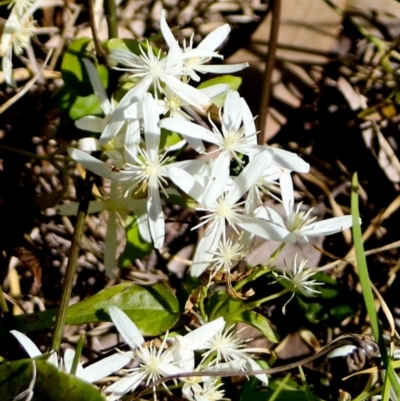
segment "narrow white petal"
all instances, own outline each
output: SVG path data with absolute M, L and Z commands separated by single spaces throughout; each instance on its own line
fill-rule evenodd
M 280 183 L 282 200 L 285 211 L 286 216 L 290 219 L 294 212 L 294 195 L 293 184 L 290 172 L 286 170 L 281 173 L 280 179 Z
M 169 75 L 163 76 L 163 81 L 185 102 L 202 111 L 207 112 L 212 103 L 211 99 L 210 99 L 203 93 L 199 90 L 189 85 L 184 83 L 177 78 Z
M 256 183 L 263 174 L 267 168 L 270 164 L 272 159 L 272 154 L 266 148 L 266 150 L 257 154 L 243 170 L 238 177 L 234 180 L 231 188 L 228 193 L 228 198 L 230 203 L 234 204 Z
M 356 346 L 348 344 L 349 345 L 346 345 L 336 348 L 327 355 L 328 358 L 341 357 L 346 356 L 356 350 L 357 348 Z
M 284 168 L 300 173 L 308 173 L 310 170 L 310 165 L 294 153 L 281 149 L 276 148 L 272 148 L 274 155 L 272 163 L 280 167 Z
M 161 14 L 160 23 L 160 29 L 165 41 L 169 47 L 170 47 L 177 42 L 173 34 L 166 21 L 166 11 L 162 10 Z
M 290 233 L 287 229 L 267 221 L 248 216 L 242 215 L 240 222 L 237 224 L 243 229 L 262 238 L 272 240 L 283 242 L 289 242 L 294 243 L 295 241 L 290 237 Z
M 148 192 L 148 200 L 147 209 L 149 221 L 149 225 L 151 236 L 153 240 L 154 246 L 156 249 L 160 249 L 163 246 L 165 234 L 165 223 L 161 203 L 160 195 L 158 186 L 154 185 L 153 186 L 150 182 Z
M 114 271 L 116 258 L 116 254 L 118 243 L 118 225 L 116 212 L 110 209 L 108 217 L 106 236 L 105 240 L 104 261 L 104 265 L 107 276 L 111 278 L 114 277 Z
M 83 58 L 83 62 L 88 73 L 94 92 L 98 98 L 103 111 L 104 111 L 105 115 L 109 115 L 112 111 L 112 107 L 109 100 L 105 90 L 101 81 L 97 70 L 93 63 L 87 58 Z
M 246 370 L 252 371 L 261 370 L 260 364 L 259 366 L 258 363 L 251 358 L 245 355 L 242 355 L 246 362 L 245 366 Z M 256 377 L 266 385 L 268 385 L 269 380 L 266 374 L 261 374 L 254 376 Z
M 192 331 L 185 335 L 182 339 L 182 343 L 189 349 L 198 351 L 204 349 L 206 343 L 210 340 L 219 332 L 225 327 L 225 321 L 223 317 L 219 317 L 219 318 L 207 323 Z
M 114 383 L 108 387 L 103 391 L 106 396 L 107 401 L 114 401 L 118 400 L 125 394 L 136 389 L 143 379 L 145 378 L 146 374 L 144 371 L 139 373 L 135 373 L 121 379 Z
M 129 363 L 132 360 L 133 354 L 130 356 L 125 353 L 115 353 L 115 354 L 108 356 L 97 362 L 96 362 L 85 368 L 84 367 L 82 378 L 87 381 L 91 383 L 95 382 L 110 375 L 111 374 L 119 370 Z
M 142 335 L 137 327 L 134 323 L 122 310 L 115 306 L 111 306 L 107 309 L 110 316 L 118 331 L 125 341 L 133 350 L 137 348 L 145 341 Z
M 230 90 L 227 95 L 225 100 L 224 107 L 223 120 L 223 124 L 229 129 L 236 131 L 239 129 L 242 122 L 242 110 L 239 93 L 236 91 Z
M 97 151 L 101 149 L 99 143 L 98 139 L 96 138 L 86 137 L 88 138 L 83 138 L 78 140 L 78 148 L 83 151 L 89 152 L 93 151 Z
M 231 30 L 229 24 L 224 24 L 211 32 L 199 43 L 198 48 L 214 51 L 215 50 L 222 45 L 224 41 L 225 41 Z
M 160 127 L 181 134 L 185 138 L 190 137 L 202 140 L 211 143 L 218 145 L 218 142 L 214 134 L 207 129 L 197 124 L 188 121 L 177 119 L 171 118 L 167 118 L 160 121 L 159 125 Z
M 200 276 L 208 267 L 213 256 L 214 251 L 217 249 L 223 230 L 225 230 L 224 222 L 216 222 L 216 223 L 208 227 L 203 238 L 200 241 L 196 251 L 190 271 L 191 276 L 196 277 Z
M 281 215 L 280 215 L 273 209 L 268 207 L 260 206 L 260 207 L 256 209 L 254 213 L 255 217 L 269 221 L 279 226 L 284 227 L 285 227 L 285 223 Z
M 38 356 L 41 356 L 42 354 L 39 349 L 33 342 L 33 341 L 24 334 L 16 330 L 11 330 L 10 332 L 18 341 L 23 347 L 27 353 L 31 358 L 34 358 Z
M 221 152 L 217 159 L 215 161 L 213 165 L 213 169 L 207 185 L 204 190 L 203 201 L 202 200 L 203 205 L 207 207 L 215 202 L 218 198 L 225 190 L 229 180 L 229 173 L 230 157 L 227 152 Z
M 66 373 L 71 373 L 71 371 L 76 352 L 73 349 L 69 348 L 65 350 L 63 360 Z M 77 369 L 76 367 L 75 375 L 76 377 L 83 378 L 83 370 L 82 363 L 78 362 Z
M 228 84 L 216 84 L 199 90 L 202 92 L 211 99 L 215 98 L 223 94 L 228 92 L 230 88 Z
M 75 122 L 75 126 L 79 129 L 91 132 L 100 133 L 102 132 L 106 125 L 108 119 L 96 116 L 85 116 Z
M 248 67 L 249 65 L 247 62 L 245 63 L 234 64 L 214 65 L 200 65 L 195 69 L 198 71 L 202 73 L 203 73 L 226 74 L 235 72 L 240 71 Z
M 257 132 L 254 120 L 254 118 L 248 105 L 245 100 L 241 98 L 242 113 L 243 123 L 245 131 L 245 135 L 247 139 L 247 144 L 257 145 Z
M 160 129 L 158 125 L 159 120 L 158 109 L 157 105 L 151 94 L 147 93 L 144 97 L 142 104 L 143 115 L 144 125 L 144 131 L 146 147 L 150 160 L 155 161 L 158 156 L 158 152 L 160 137 Z
M 194 199 L 199 202 L 203 196 L 204 188 L 195 178 L 183 169 L 174 167 L 174 165 L 166 166 L 165 169 L 169 177 L 175 185 L 183 191 Z
M 352 216 L 350 215 L 344 216 L 336 217 L 310 224 L 301 229 L 301 233 L 307 236 L 315 237 L 318 236 L 330 235 L 344 230 L 348 228 L 352 227 Z
M 110 170 L 108 166 L 100 160 L 93 157 L 84 152 L 74 148 L 69 148 L 68 151 L 72 159 L 80 163 L 88 170 L 104 178 L 112 179 L 112 175 Z

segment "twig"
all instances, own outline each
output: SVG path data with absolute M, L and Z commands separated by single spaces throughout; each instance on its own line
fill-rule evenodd
M 29 90 L 39 78 L 40 77 L 42 72 L 46 66 L 49 59 L 52 53 L 51 49 L 48 54 L 44 63 L 36 75 L 30 79 L 22 89 L 14 96 L 0 106 L 0 114 L 4 113 L 4 112 L 16 102 L 29 91 Z
M 57 314 L 53 336 L 52 343 L 52 350 L 58 352 L 61 344 L 66 317 L 66 313 L 70 299 L 77 266 L 77 262 L 81 245 L 85 223 L 95 176 L 90 172 L 88 170 L 85 181 L 85 189 L 82 200 L 79 204 L 77 216 L 77 220 L 72 240 L 67 266 L 66 273 L 63 284 L 63 289 L 60 306 Z
M 263 81 L 263 88 L 260 107 L 260 115 L 259 126 L 260 134 L 258 137 L 259 144 L 264 144 L 266 140 L 265 136 L 266 128 L 266 123 L 269 106 L 272 84 L 272 79 L 278 42 L 278 35 L 280 23 L 281 4 L 281 0 L 274 0 L 272 10 L 272 19 L 270 33 L 269 44 Z

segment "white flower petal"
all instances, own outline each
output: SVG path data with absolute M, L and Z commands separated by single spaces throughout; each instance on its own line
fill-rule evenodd
M 33 341 L 24 334 L 16 330 L 11 330 L 10 332 L 18 341 L 23 347 L 27 353 L 31 358 L 34 358 L 42 355 L 42 354 L 39 349 L 33 342 Z
M 184 170 L 180 168 L 175 167 L 175 163 L 174 165 L 165 167 L 165 170 L 170 178 L 174 184 L 187 194 L 197 201 L 200 202 L 202 195 L 203 197 L 204 188 L 194 177 Z
M 133 350 L 139 347 L 145 341 L 144 338 L 137 327 L 134 323 L 122 310 L 115 306 L 111 306 L 107 309 L 110 316 L 118 331 L 125 341 L 131 348 Z
M 89 152 L 93 151 L 97 151 L 101 149 L 100 146 L 98 139 L 96 138 L 86 137 L 88 138 L 82 138 L 78 140 L 78 148 L 83 151 Z
M 325 220 L 319 221 L 315 223 L 310 224 L 301 229 L 301 233 L 306 236 L 314 237 L 319 236 L 330 235 L 344 230 L 348 228 L 352 227 L 353 223 L 352 222 L 352 218 L 351 214 L 346 216 L 335 217 Z
M 178 119 L 171 118 L 167 118 L 160 121 L 159 125 L 160 127 L 181 134 L 185 138 L 190 137 L 206 141 L 213 144 L 218 145 L 218 142 L 215 136 L 207 129 L 197 124 L 190 122 Z
M 329 353 L 328 353 L 327 357 L 330 358 L 348 356 L 346 355 L 350 354 L 358 348 L 354 345 L 352 345 L 348 344 L 350 345 L 346 345 L 336 348 Z
M 145 378 L 146 374 L 144 371 L 139 373 L 135 373 L 125 377 L 119 380 L 108 387 L 103 391 L 106 395 L 107 401 L 114 401 L 118 400 L 125 394 L 131 391 L 136 389 L 143 379 Z
M 259 366 L 258 363 L 251 358 L 243 354 L 242 353 L 242 358 L 246 360 L 245 368 L 248 368 L 244 370 L 247 370 L 252 371 L 261 370 L 260 364 Z M 269 380 L 266 374 L 260 374 L 254 376 L 256 377 L 266 385 L 268 385 Z
M 220 317 L 203 325 L 188 333 L 183 337 L 181 342 L 185 347 L 194 351 L 199 351 L 204 349 L 207 342 L 211 340 L 214 336 L 224 328 L 226 323 L 223 317 Z
M 191 276 L 196 277 L 200 276 L 208 267 L 213 257 L 213 252 L 217 249 L 222 233 L 225 228 L 224 223 L 216 222 L 216 223 L 208 227 L 203 238 L 200 241 L 197 248 L 190 271 Z
M 229 173 L 230 157 L 227 152 L 222 152 L 215 161 L 213 165 L 213 169 L 207 185 L 204 190 L 203 199 L 202 203 L 205 207 L 212 205 L 225 190 L 229 180 Z
M 96 68 L 90 60 L 86 58 L 83 58 L 83 62 L 88 73 L 91 84 L 93 88 L 94 92 L 98 98 L 102 109 L 106 115 L 112 114 L 112 106 L 109 101 L 105 90 L 99 76 L 98 72 Z
M 160 195 L 158 185 L 153 185 L 150 182 L 148 190 L 148 199 L 147 210 L 149 222 L 150 233 L 153 240 L 154 246 L 156 249 L 160 249 L 163 246 L 165 234 L 165 224 L 164 217 L 162 209 Z
M 174 45 L 177 42 L 173 34 L 166 21 L 166 11 L 162 9 L 161 13 L 160 24 L 160 29 L 164 39 L 168 46 L 170 47 Z
M 228 195 L 229 202 L 233 204 L 237 202 L 259 179 L 263 174 L 267 168 L 270 164 L 272 159 L 272 155 L 268 148 L 266 150 L 257 154 L 243 170 L 237 178 L 233 182 L 232 188 L 229 190 Z
M 293 243 L 296 241 L 289 237 L 290 232 L 289 234 L 288 230 L 273 223 L 252 217 L 243 215 L 240 220 L 237 224 L 243 229 L 262 238 L 282 242 L 288 242 Z
M 96 116 L 85 116 L 75 122 L 75 126 L 79 129 L 91 132 L 100 133 L 102 132 L 105 127 L 107 123 L 108 119 Z
M 197 71 L 204 73 L 224 74 L 231 73 L 243 70 L 249 66 L 249 63 L 245 62 L 245 63 L 232 64 L 218 65 L 201 65 L 197 67 L 196 68 Z
M 294 212 L 294 195 L 293 184 L 290 172 L 286 170 L 281 173 L 280 179 L 280 183 L 282 200 L 286 216 L 292 216 Z
M 276 165 L 279 167 L 285 168 L 299 173 L 308 173 L 310 170 L 310 165 L 294 153 L 281 149 L 276 148 L 272 148 L 274 155 L 273 159 L 272 164 Z
M 125 353 L 123 354 L 119 352 L 104 358 L 99 361 L 92 364 L 84 368 L 81 378 L 91 383 L 95 382 L 102 379 L 119 370 L 129 363 L 133 357 L 133 353 Z
M 68 151 L 72 159 L 80 163 L 88 170 L 104 178 L 112 179 L 112 175 L 110 170 L 108 166 L 100 160 L 93 157 L 84 152 L 74 148 L 69 148 Z
M 177 78 L 169 75 L 164 75 L 163 80 L 183 101 L 202 111 L 207 112 L 212 103 L 211 99 L 208 98 L 204 93 L 197 89 L 189 85 L 184 83 Z
M 65 350 L 64 355 L 63 361 L 64 363 L 65 372 L 70 374 L 71 372 L 72 367 L 76 352 L 73 349 L 69 348 Z M 76 369 L 75 376 L 80 377 L 78 378 L 83 378 L 83 372 L 84 370 L 81 363 L 79 361 Z
M 211 32 L 199 43 L 198 48 L 203 49 L 214 51 L 215 50 L 222 45 L 228 36 L 231 30 L 229 24 L 225 24 L 215 29 Z

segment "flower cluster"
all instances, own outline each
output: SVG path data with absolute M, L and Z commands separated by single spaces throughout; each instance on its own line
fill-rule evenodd
M 351 226 L 351 215 L 317 222 L 299 206 L 295 207 L 291 172 L 308 173 L 309 165 L 295 154 L 278 148 L 258 144 L 254 118 L 245 100 L 223 80 L 213 85 L 204 85 L 201 90 L 188 83 L 201 80 L 199 74 L 233 72 L 245 68 L 247 64 L 229 65 L 206 65 L 210 60 L 222 57 L 215 51 L 225 40 L 231 29 L 226 24 L 211 33 L 194 49 L 192 44 L 181 47 L 168 26 L 163 12 L 159 26 L 169 49 L 165 52 L 154 48 L 148 42 L 140 45 L 138 54 L 122 49 L 111 50 L 110 59 L 128 73 L 135 84 L 117 104 L 108 99 L 94 66 L 89 60 L 84 60 L 92 85 L 104 112 L 104 117 L 87 116 L 76 122 L 79 128 L 99 134 L 98 138 L 80 139 L 78 148 L 70 149 L 70 156 L 88 169 L 110 181 L 112 190 L 106 200 L 100 200 L 97 210 L 107 210 L 110 215 L 109 231 L 106 240 L 106 271 L 111 275 L 115 263 L 116 245 L 116 219 L 133 212 L 141 223 L 139 227 L 143 237 L 151 240 L 156 248 L 164 247 L 165 225 L 162 207 L 162 196 L 185 194 L 197 202 L 197 210 L 202 212 L 201 223 L 192 229 L 205 225 L 205 232 L 198 245 L 191 269 L 192 276 L 199 276 L 207 269 L 211 269 L 213 274 L 220 272 L 230 274 L 231 267 L 248 252 L 255 235 L 265 239 L 288 243 L 308 241 L 308 237 L 332 234 Z M 285 217 L 279 216 L 274 209 L 263 205 L 263 196 L 267 192 L 284 205 Z M 208 157 L 177 161 L 174 154 L 188 147 Z M 197 113 L 213 111 L 221 96 L 225 99 L 215 119 L 209 117 L 209 124 L 201 123 Z M 180 134 L 180 139 L 166 146 L 165 136 L 170 136 Z M 99 160 L 87 153 L 94 150 L 103 152 Z M 75 207 L 63 206 L 61 212 L 70 213 Z M 233 229 L 235 238 L 228 238 L 227 226 Z M 207 144 L 212 145 L 213 151 L 207 152 Z
M 9 16 L 4 26 L 0 44 L 0 57 L 2 57 L 2 69 L 4 76 L 5 82 L 10 85 L 15 85 L 12 75 L 12 55 L 20 56 L 30 43 L 30 39 L 33 35 L 35 31 L 35 22 L 33 19 L 33 14 L 40 5 L 43 0 L 14 0 L 9 4 L 12 8 Z
M 182 336 L 178 335 L 170 338 L 166 335 L 160 346 L 146 344 L 142 335 L 134 323 L 123 311 L 114 306 L 109 306 L 109 312 L 110 316 L 120 334 L 134 352 L 133 360 L 137 362 L 138 366 L 129 370 L 127 375 L 111 385 L 104 390 L 108 401 L 118 400 L 125 394 L 135 390 L 143 381 L 147 387 L 153 387 L 155 401 L 156 399 L 156 387 L 151 385 L 158 380 L 174 375 L 178 376 L 182 373 L 213 372 L 217 373 L 223 371 L 253 371 L 262 369 L 258 364 L 249 354 L 253 352 L 264 352 L 264 349 L 258 349 L 245 348 L 247 342 L 237 337 L 232 327 L 226 327 L 226 321 L 221 317 L 205 324 Z M 222 383 L 218 377 L 212 376 L 196 376 L 190 377 L 180 377 L 182 393 L 187 400 L 194 401 L 220 400 L 223 396 Z M 264 373 L 256 376 L 263 384 L 268 384 L 268 378 Z M 196 366 L 196 353 L 203 357 Z M 163 383 L 164 387 L 168 391 L 168 387 Z

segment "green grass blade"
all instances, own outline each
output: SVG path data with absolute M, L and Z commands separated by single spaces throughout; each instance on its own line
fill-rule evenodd
M 388 356 L 388 355 L 375 307 L 374 302 L 374 297 L 372 292 L 363 244 L 361 228 L 359 220 L 358 195 L 358 180 L 357 175 L 355 172 L 352 182 L 351 207 L 353 222 L 353 228 L 352 228 L 355 247 L 356 258 L 359 276 L 363 294 L 364 300 L 374 336 L 378 344 L 383 362 L 391 384 L 394 390 L 397 395 L 397 399 L 400 399 L 400 382 L 398 377 L 392 366 L 392 362 Z

